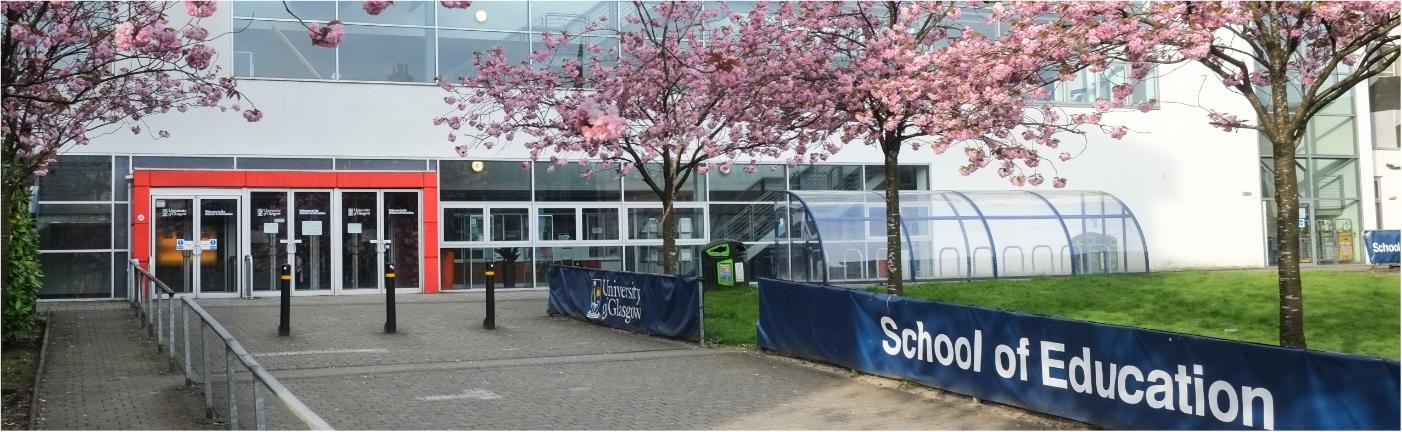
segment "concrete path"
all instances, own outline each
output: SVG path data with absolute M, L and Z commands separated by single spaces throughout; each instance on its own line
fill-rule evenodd
M 499 296 L 498 330 L 482 330 L 483 305 L 481 294 L 399 295 L 399 334 L 382 334 L 384 311 L 380 296 L 295 297 L 291 337 L 276 337 L 277 299 L 201 299 L 201 304 L 221 321 L 283 384 L 337 429 L 1056 429 L 1084 427 L 1078 423 L 1046 418 L 1003 406 L 973 403 L 969 398 L 933 391 L 897 389 L 892 382 L 743 350 L 712 349 L 599 327 L 570 319 L 546 317 L 544 291 L 505 293 Z M 276 428 L 302 427 L 284 413 L 273 412 L 269 423 Z M 248 396 L 246 376 L 237 393 Z
M 53 310 L 53 318 L 44 373 L 38 384 L 37 428 L 57 430 L 166 430 L 219 429 L 218 425 L 203 420 L 203 410 L 199 392 L 185 386 L 181 373 L 170 371 L 168 359 L 158 354 L 125 302 L 82 302 L 78 303 L 44 303 L 41 310 Z

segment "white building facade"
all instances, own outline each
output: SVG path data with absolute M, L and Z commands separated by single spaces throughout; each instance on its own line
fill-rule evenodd
M 659 272 L 658 201 L 639 180 L 604 176 L 581 179 L 569 168 L 547 175 L 520 145 L 503 144 L 460 158 L 431 119 L 447 111 L 433 77 L 471 74 L 471 52 L 501 46 L 523 59 L 540 32 L 564 30 L 600 15 L 619 16 L 614 2 L 476 2 L 470 10 L 441 10 L 437 2 L 398 2 L 381 16 L 366 16 L 358 2 L 296 2 L 291 5 L 303 20 L 339 19 L 346 23 L 346 39 L 337 49 L 314 47 L 278 2 L 220 3 L 218 14 L 203 21 L 213 35 L 232 32 L 214 41 L 219 66 L 240 78 L 239 87 L 265 115 L 253 124 L 234 113 L 200 110 L 149 118 L 143 129 L 170 131 L 170 139 L 116 132 L 67 151 L 38 188 L 37 201 L 46 299 L 125 297 L 128 261 L 135 259 L 173 287 L 206 296 L 272 295 L 280 266 L 290 265 L 297 294 L 371 293 L 381 290 L 384 265 L 394 263 L 401 291 L 430 292 L 480 288 L 486 264 L 496 264 L 501 288 L 545 287 L 548 266 L 560 262 L 621 270 Z M 1133 211 L 1144 233 L 1150 270 L 1271 266 L 1272 215 L 1269 152 L 1255 131 L 1224 132 L 1208 125 L 1205 107 L 1253 118 L 1247 105 L 1195 65 L 1166 70 L 1137 97 L 1160 99 L 1157 110 L 1107 114 L 1106 121 L 1133 129 L 1122 141 L 1094 132 L 1063 145 L 1078 158 L 1055 166 L 1073 189 L 1107 192 Z M 1305 255 L 1310 265 L 1363 262 L 1362 230 L 1402 227 L 1398 206 L 1399 165 L 1395 76 L 1390 86 L 1361 87 L 1315 120 L 1300 159 Z M 772 160 L 753 175 L 739 170 L 700 178 L 679 204 L 682 271 L 697 273 L 704 243 L 724 238 L 752 243 L 751 256 L 762 253 L 765 236 L 748 234 L 735 218 L 739 207 L 754 205 L 755 192 L 773 190 L 881 190 L 880 150 L 855 142 L 821 165 L 788 167 Z M 925 149 L 902 154 L 904 190 L 1018 191 L 991 171 L 959 176 L 960 154 L 937 155 Z M 1076 110 L 1110 89 L 1085 72 L 1077 81 L 1058 86 L 1055 102 Z

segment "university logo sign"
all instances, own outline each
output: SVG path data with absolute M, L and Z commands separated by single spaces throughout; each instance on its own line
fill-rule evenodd
M 677 339 L 697 340 L 701 337 L 700 288 L 696 277 L 657 275 L 600 270 L 565 266 L 552 266 L 550 273 L 550 288 L 547 310 L 548 314 L 571 316 L 594 324 Z

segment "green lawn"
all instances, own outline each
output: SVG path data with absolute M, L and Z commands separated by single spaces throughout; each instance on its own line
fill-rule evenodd
M 930 283 L 907 286 L 907 296 L 957 303 L 1239 340 L 1272 344 L 1277 342 L 1278 295 L 1274 271 L 1193 271 L 1127 275 L 1042 277 L 1025 280 L 996 280 Z M 1311 349 L 1354 353 L 1394 359 L 1399 358 L 1399 274 L 1317 270 L 1303 272 L 1307 340 Z M 755 344 L 754 323 L 758 320 L 757 291 L 750 289 L 734 289 L 706 293 L 706 335 L 711 342 L 735 345 Z

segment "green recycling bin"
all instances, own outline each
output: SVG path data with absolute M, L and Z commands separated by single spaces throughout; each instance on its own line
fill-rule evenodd
M 703 286 L 707 289 L 715 289 L 721 287 L 731 287 L 746 281 L 745 277 L 746 245 L 742 242 L 730 240 L 717 240 L 706 245 L 703 250 L 702 259 L 702 272 Z

